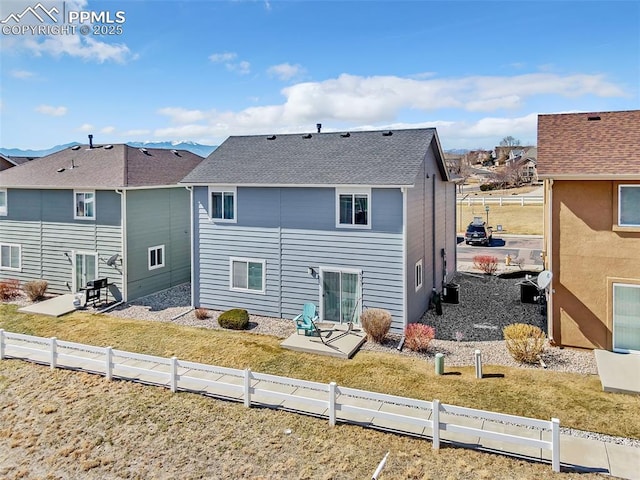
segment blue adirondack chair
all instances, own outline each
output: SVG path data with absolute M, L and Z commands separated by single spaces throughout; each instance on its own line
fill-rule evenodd
M 319 336 L 322 340 L 321 331 L 314 322 L 318 320 L 317 307 L 312 303 L 305 303 L 303 307 L 303 312 L 295 317 L 294 320 L 298 334 L 302 331 L 305 336 Z

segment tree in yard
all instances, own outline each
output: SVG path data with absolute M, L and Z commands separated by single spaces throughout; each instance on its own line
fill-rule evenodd
M 521 144 L 520 140 L 515 138 L 512 136 L 505 136 L 500 142 L 500 146 L 520 146 Z

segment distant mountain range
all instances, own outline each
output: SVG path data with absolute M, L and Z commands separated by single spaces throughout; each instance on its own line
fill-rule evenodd
M 187 141 L 182 141 L 178 142 L 125 142 L 132 147 L 158 148 L 169 149 L 186 150 L 206 158 L 212 152 L 218 147 L 216 146 L 205 145 Z M 6 156 L 21 157 L 42 157 L 79 144 L 78 142 L 73 142 L 67 144 L 59 145 L 43 150 L 27 150 L 12 148 L 4 148 L 0 147 L 0 153 Z

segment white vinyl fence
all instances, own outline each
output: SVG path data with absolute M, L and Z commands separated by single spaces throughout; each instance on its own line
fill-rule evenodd
M 497 205 L 501 206 L 506 205 L 518 205 L 522 206 L 535 205 L 543 205 L 543 196 L 508 196 L 504 197 L 483 196 L 468 195 L 463 197 L 459 196 L 457 198 L 457 203 L 458 205 L 462 204 L 467 206 L 476 205 Z
M 254 403 L 328 418 L 331 427 L 338 421 L 423 436 L 424 429 L 430 429 L 433 449 L 439 449 L 443 431 L 466 436 L 470 439 L 484 439 L 551 451 L 552 471 L 560 472 L 560 427 L 558 418 L 546 421 L 443 404 L 438 400 L 426 401 L 338 386 L 335 382 L 325 384 L 253 372 L 249 369 L 242 370 L 213 366 L 171 358 L 166 358 L 86 345 L 58 340 L 8 332 L 0 329 L 0 359 L 17 358 L 48 364 L 52 368 L 72 368 L 103 375 L 108 379 L 119 378 L 164 386 L 174 392 L 181 390 L 239 401 L 249 408 Z M 551 432 L 549 440 L 526 437 L 469 426 L 475 424 L 469 419 L 484 420 Z

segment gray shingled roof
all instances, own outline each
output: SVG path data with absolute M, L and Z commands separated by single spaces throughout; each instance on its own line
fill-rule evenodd
M 90 148 L 86 144 L 75 150 L 69 148 L 0 172 L 0 187 L 22 187 L 45 188 L 49 187 L 96 188 L 114 188 L 148 186 L 175 185 L 188 173 L 203 161 L 202 157 L 185 150 L 174 151 L 163 149 L 147 149 L 146 154 L 137 148 L 119 144 L 110 148 L 100 145 Z
M 413 185 L 426 154 L 432 144 L 442 177 L 448 179 L 442 153 L 435 128 L 424 129 L 393 130 L 391 135 L 383 135 L 383 131 L 351 132 L 348 137 L 345 133 L 323 133 L 303 134 L 276 135 L 274 139 L 268 139 L 269 135 L 253 136 L 231 136 L 224 142 L 203 162 L 181 181 L 185 184 L 272 185 Z

